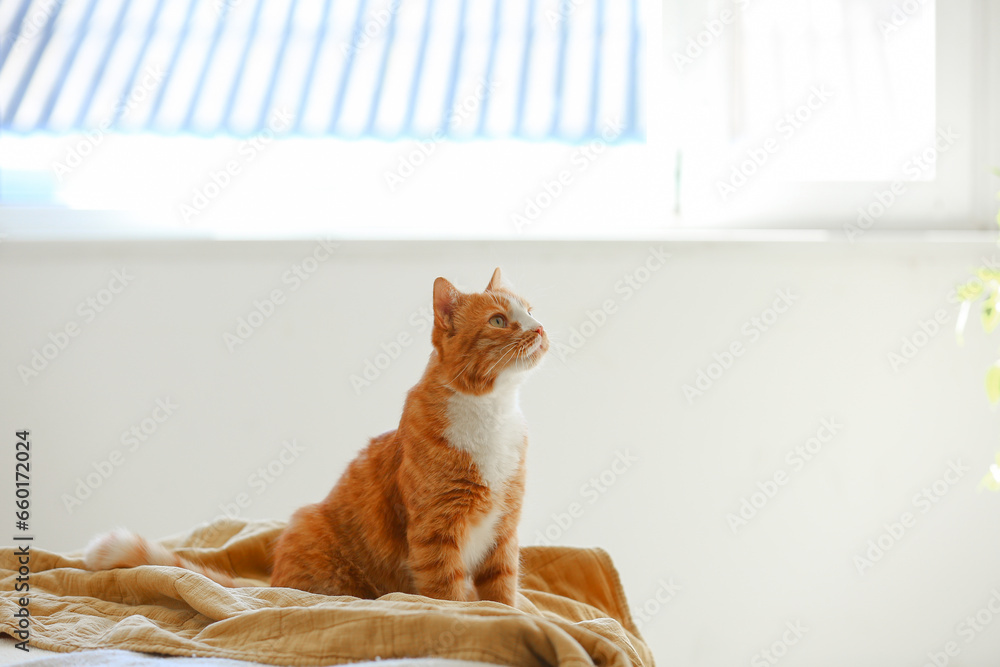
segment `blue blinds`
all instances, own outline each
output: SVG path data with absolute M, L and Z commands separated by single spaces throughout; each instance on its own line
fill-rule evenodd
M 129 0 L 4 0 L 0 5 L 0 129 L 15 133 L 84 131 L 98 127 L 126 132 L 250 135 L 277 121 L 289 124 L 294 135 L 354 138 L 507 138 L 580 142 L 600 137 L 615 141 L 645 139 L 642 91 L 643 35 L 637 0 Z

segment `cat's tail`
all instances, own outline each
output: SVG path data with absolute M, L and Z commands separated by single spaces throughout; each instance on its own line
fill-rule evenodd
M 182 557 L 163 546 L 123 529 L 118 529 L 95 537 L 86 548 L 84 554 L 85 565 L 88 570 L 95 571 L 134 567 L 142 565 L 158 565 L 179 567 L 202 574 L 222 586 L 231 587 L 237 586 L 233 576 L 224 572 L 198 564 Z

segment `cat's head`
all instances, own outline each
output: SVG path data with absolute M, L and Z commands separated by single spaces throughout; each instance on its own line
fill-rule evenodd
M 465 393 L 480 394 L 491 391 L 498 379 L 529 370 L 537 365 L 549 347 L 548 337 L 542 325 L 531 314 L 532 310 L 527 301 L 502 284 L 500 269 L 497 267 L 484 293 L 461 293 L 445 278 L 437 278 L 434 284 L 434 326 L 431 339 L 440 362 L 451 379 L 448 386 Z

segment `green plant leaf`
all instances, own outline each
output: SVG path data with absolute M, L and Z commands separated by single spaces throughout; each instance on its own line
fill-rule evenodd
M 995 290 L 983 303 L 982 316 L 982 325 L 985 332 L 988 333 L 992 332 L 1000 321 L 1000 310 L 997 309 L 997 298 L 998 294 Z
M 980 481 L 977 487 L 977 492 L 982 492 L 984 489 L 992 491 L 997 491 L 999 486 L 991 473 L 987 473 Z
M 995 492 L 1000 491 L 1000 486 L 995 479 L 992 473 L 987 473 L 980 481 L 979 485 L 977 487 L 977 491 L 981 493 L 984 489 Z
M 1000 464 L 993 464 L 985 476 L 981 480 L 978 486 L 979 491 L 983 490 L 984 488 L 995 492 L 1000 491 Z
M 965 301 L 972 301 L 980 297 L 984 290 L 984 285 L 982 281 L 977 279 L 978 280 L 972 280 L 962 285 L 957 288 L 957 295 L 960 300 Z
M 982 316 L 984 332 L 988 333 L 992 332 L 1000 322 L 1000 312 L 994 307 L 984 307 Z
M 981 267 L 976 270 L 976 275 L 978 279 L 985 283 L 996 282 L 1000 282 L 1000 270 L 997 270 L 984 267 Z
M 995 362 L 990 368 L 987 373 L 985 382 L 987 395 L 992 405 L 997 405 L 1000 400 L 1000 362 Z

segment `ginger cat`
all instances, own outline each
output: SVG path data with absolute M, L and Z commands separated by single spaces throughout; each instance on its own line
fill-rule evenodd
M 549 349 L 548 337 L 527 302 L 502 284 L 498 267 L 484 293 L 463 294 L 442 277 L 434 281 L 432 353 L 423 377 L 407 394 L 398 428 L 373 438 L 350 464 L 324 501 L 298 509 L 276 543 L 271 585 L 325 594 L 375 598 L 393 591 L 459 601 L 488 600 L 514 605 L 519 565 L 517 530 L 524 490 L 526 426 L 518 405 L 519 385 Z M 231 576 L 188 561 L 162 547 L 122 530 L 95 538 L 84 555 L 88 569 L 99 570 L 148 564 L 176 565 L 197 571 L 226 586 L 235 585 Z

